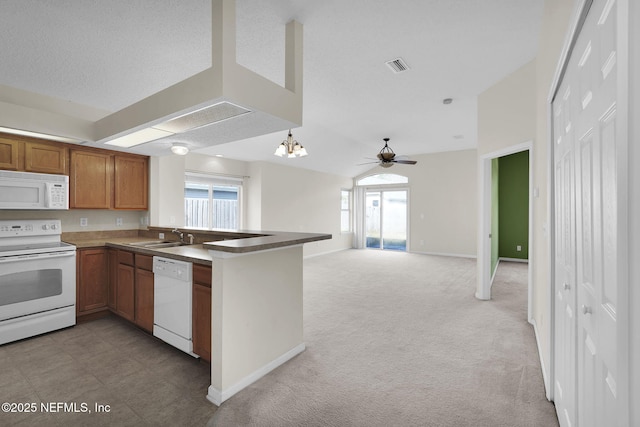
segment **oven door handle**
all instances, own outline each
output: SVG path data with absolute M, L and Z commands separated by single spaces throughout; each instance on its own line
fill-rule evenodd
M 35 254 L 27 254 L 23 255 L 13 256 L 0 257 L 0 264 L 23 261 L 28 261 L 40 259 L 50 259 L 54 258 L 75 256 L 76 252 L 74 251 L 66 251 L 62 252 L 45 253 Z

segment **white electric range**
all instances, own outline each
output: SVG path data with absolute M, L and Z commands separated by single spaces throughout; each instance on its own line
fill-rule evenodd
M 61 241 L 61 220 L 1 220 L 0 225 L 0 345 L 47 332 L 75 325 L 76 281 L 76 247 Z

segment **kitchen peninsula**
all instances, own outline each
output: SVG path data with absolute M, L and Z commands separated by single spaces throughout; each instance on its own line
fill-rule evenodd
M 170 228 L 149 226 L 148 230 L 139 230 L 136 236 L 82 238 L 77 235 L 63 236 L 63 240 L 76 244 L 79 249 L 100 246 L 147 256 L 157 255 L 211 267 L 211 384 L 206 398 L 217 405 L 303 351 L 305 347 L 303 340 L 303 244 L 333 238 L 330 234 L 280 232 L 208 230 L 181 228 L 181 233 L 195 235 L 195 244 L 158 248 L 139 246 L 140 242 L 156 239 L 176 241 L 178 236 Z

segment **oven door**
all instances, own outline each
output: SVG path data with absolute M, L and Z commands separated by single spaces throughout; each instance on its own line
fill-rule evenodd
M 0 257 L 0 321 L 60 308 L 75 305 L 76 293 L 76 251 L 62 251 L 50 253 Z

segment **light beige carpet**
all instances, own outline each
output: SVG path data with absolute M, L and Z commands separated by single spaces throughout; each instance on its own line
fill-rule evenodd
M 493 289 L 493 300 L 485 302 L 475 300 L 476 260 L 368 250 L 350 250 L 304 260 L 304 307 L 306 351 L 222 404 L 209 424 L 215 426 L 556 426 L 557 422 L 553 405 L 546 400 L 533 330 L 527 321 L 527 264 L 501 263 Z

